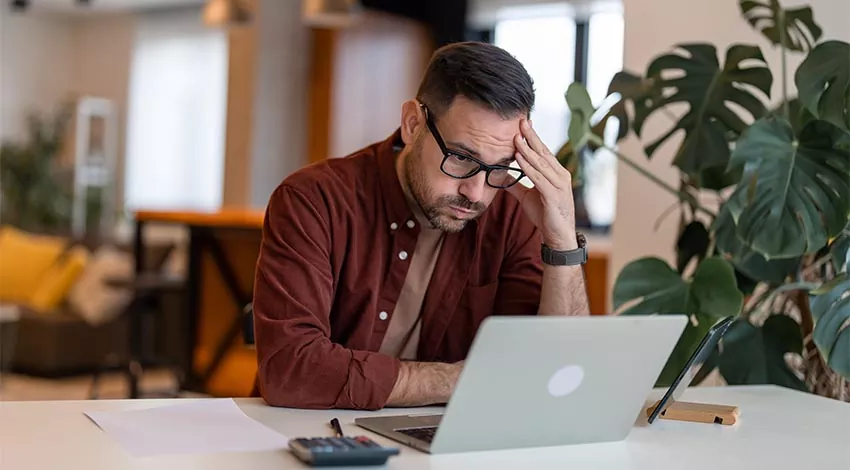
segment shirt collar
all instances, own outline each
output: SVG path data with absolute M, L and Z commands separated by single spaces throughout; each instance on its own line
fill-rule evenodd
M 400 226 L 410 220 L 414 220 L 414 215 L 408 204 L 395 167 L 397 156 L 404 147 L 399 128 L 388 138 L 379 144 L 377 150 L 378 169 L 387 220 Z

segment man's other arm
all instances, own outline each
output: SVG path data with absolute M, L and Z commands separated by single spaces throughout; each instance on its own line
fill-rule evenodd
M 544 265 L 541 297 L 539 311 L 539 315 L 562 315 L 585 316 L 590 314 L 589 304 L 587 295 L 583 266 L 558 266 Z
M 319 198 L 309 198 L 297 189 L 282 184 L 274 193 L 267 207 L 261 247 L 256 270 L 253 305 L 254 309 L 259 387 L 262 396 L 270 405 L 303 408 L 325 408 L 378 409 L 384 406 L 395 386 L 401 364 L 397 359 L 378 353 L 348 349 L 331 341 L 329 316 L 334 295 L 334 280 L 330 261 L 331 247 L 329 215 L 326 208 L 313 203 Z
M 515 315 L 589 315 L 589 307 L 582 266 L 550 266 L 543 263 L 540 256 L 542 239 L 540 232 L 525 216 L 519 208 L 514 215 L 516 228 L 511 236 L 512 240 L 500 279 L 500 285 L 496 305 L 496 314 Z

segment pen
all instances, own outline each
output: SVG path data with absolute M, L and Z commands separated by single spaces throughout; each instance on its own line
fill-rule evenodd
M 342 438 L 344 437 L 340 424 L 337 418 L 333 418 L 330 422 L 330 425 L 336 433 L 337 437 Z

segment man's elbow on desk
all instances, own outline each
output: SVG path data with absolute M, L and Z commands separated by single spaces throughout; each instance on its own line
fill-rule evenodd
M 334 360 L 307 363 L 296 358 L 291 358 L 278 354 L 271 360 L 260 366 L 258 373 L 258 387 L 261 396 L 270 406 L 306 409 L 337 409 L 378 410 L 385 406 L 399 373 L 400 364 L 397 359 L 384 355 L 359 351 L 351 351 L 351 358 L 342 365 Z M 289 367 L 276 367 L 275 361 L 289 362 Z

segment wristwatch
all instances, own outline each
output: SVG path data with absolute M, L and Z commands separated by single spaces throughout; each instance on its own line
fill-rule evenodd
M 544 263 L 555 266 L 567 266 L 582 265 L 587 261 L 586 238 L 581 232 L 576 232 L 576 236 L 578 244 L 578 248 L 573 250 L 560 251 L 552 249 L 543 243 L 541 249 L 541 256 Z

